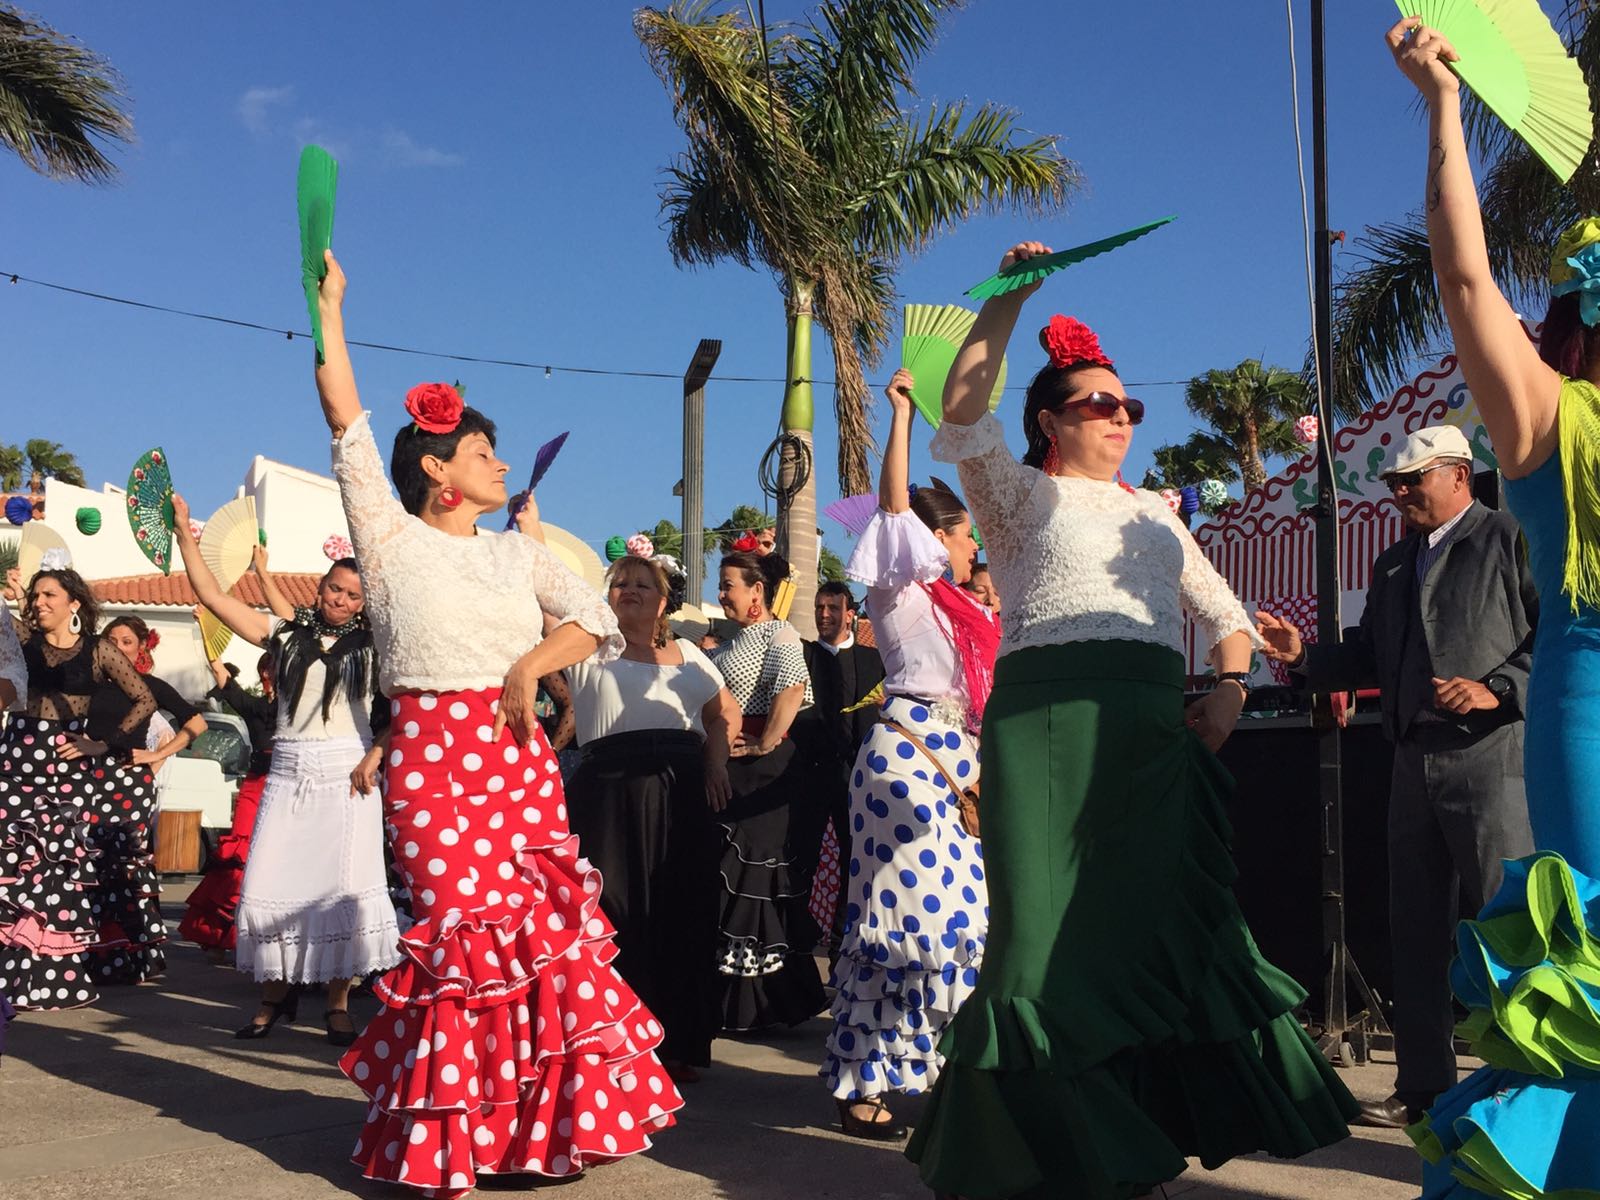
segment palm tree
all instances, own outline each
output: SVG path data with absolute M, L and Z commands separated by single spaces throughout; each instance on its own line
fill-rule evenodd
M 1311 402 L 1308 388 L 1301 374 L 1261 363 L 1258 359 L 1247 359 L 1230 370 L 1211 370 L 1188 381 L 1184 396 L 1191 413 L 1211 427 L 1212 435 L 1200 434 L 1200 448 L 1225 457 L 1235 465 L 1247 492 L 1266 483 L 1265 457 L 1296 453 L 1300 448 L 1293 431 L 1293 421 L 1306 412 Z
M 1345 416 L 1368 406 L 1409 377 L 1417 358 L 1433 353 L 1450 336 L 1437 297 L 1424 215 L 1416 211 L 1401 220 L 1370 227 L 1354 243 L 1359 260 L 1336 289 L 1333 336 L 1333 384 L 1337 407 Z M 1561 184 L 1525 144 L 1462 89 L 1468 138 L 1479 165 L 1479 191 L 1491 267 L 1508 299 L 1531 319 L 1539 319 L 1546 301 L 1550 250 L 1560 232 L 1580 217 L 1600 211 L 1600 173 L 1593 148 L 1568 185 Z M 1567 0 L 1555 23 L 1589 81 L 1591 108 L 1600 114 L 1600 23 L 1591 21 L 1593 0 Z
M 44 478 L 54 478 L 69 484 L 81 487 L 85 486 L 85 478 L 73 454 L 57 443 L 43 439 L 31 439 L 26 442 L 25 451 L 30 471 L 29 490 L 35 494 L 42 492 Z
M 1154 466 L 1147 471 L 1141 486 L 1154 490 L 1197 485 L 1207 479 L 1215 479 L 1225 483 L 1236 481 L 1240 476 L 1230 447 L 1218 437 L 1196 431 L 1185 442 L 1158 447 L 1152 454 Z
M 25 451 L 14 445 L 0 444 L 0 493 L 15 493 L 21 486 L 23 469 L 25 464 Z
M 105 59 L 77 42 L 7 6 L 0 6 L 0 145 L 16 153 L 28 167 L 52 179 L 97 183 L 110 181 L 117 173 L 117 167 L 106 157 L 95 139 L 131 142 L 134 130 L 119 76 Z
M 817 551 L 815 474 L 809 470 L 813 424 L 811 323 L 820 323 L 833 348 L 840 490 L 847 495 L 871 491 L 869 403 L 864 367 L 878 363 L 894 326 L 892 272 L 899 259 L 976 212 L 1006 206 L 1035 212 L 1058 208 L 1078 178 L 1047 137 L 1024 141 L 1014 112 L 994 105 L 948 104 L 915 119 L 900 110 L 901 95 L 915 95 L 912 67 L 933 42 L 940 16 L 960 0 L 823 0 L 810 22 L 769 30 L 746 19 L 726 0 L 681 0 L 663 9 L 643 8 L 635 14 L 635 30 L 669 94 L 688 145 L 668 170 L 662 197 L 670 250 L 679 265 L 710 265 L 724 259 L 772 271 L 784 300 L 788 332 L 779 488 L 792 499 L 779 512 L 780 547 L 800 572 L 796 623 L 809 630 Z

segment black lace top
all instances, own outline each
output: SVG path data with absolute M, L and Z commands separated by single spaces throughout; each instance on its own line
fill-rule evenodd
M 81 637 L 72 647 L 60 648 L 50 645 L 40 633 L 33 633 L 21 644 L 28 671 L 28 715 L 48 720 L 62 721 L 87 718 L 95 692 L 104 686 L 119 690 L 129 700 L 126 713 L 97 737 L 117 749 L 143 749 L 145 727 L 156 708 L 155 698 L 129 659 L 113 645 L 95 636 Z

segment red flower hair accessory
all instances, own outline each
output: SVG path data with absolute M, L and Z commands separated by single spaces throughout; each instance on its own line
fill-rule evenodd
M 464 408 L 464 401 L 455 387 L 444 383 L 424 383 L 411 388 L 406 397 L 405 406 L 416 427 L 423 432 L 438 434 L 454 432 L 460 422 Z
M 157 631 L 152 629 L 148 631 L 147 635 L 144 641 L 145 648 L 152 650 L 160 644 L 161 638 Z
M 734 552 L 747 553 L 756 553 L 759 549 L 759 541 L 754 533 L 747 531 L 739 538 L 733 542 L 731 547 Z
M 1055 314 L 1039 334 L 1040 345 L 1047 351 L 1052 366 L 1059 368 L 1088 364 L 1114 370 L 1113 362 L 1102 350 L 1097 336 L 1091 329 L 1076 318 Z

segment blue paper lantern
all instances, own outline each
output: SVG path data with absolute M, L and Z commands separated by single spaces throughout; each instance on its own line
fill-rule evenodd
M 1193 485 L 1180 488 L 1180 514 L 1189 515 L 1198 511 L 1200 507 L 1200 500 L 1198 489 Z
M 15 495 L 8 498 L 5 505 L 5 516 L 10 523 L 20 526 L 33 518 L 33 503 L 28 496 Z

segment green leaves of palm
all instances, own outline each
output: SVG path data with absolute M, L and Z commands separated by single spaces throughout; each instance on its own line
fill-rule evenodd
M 1265 458 L 1297 453 L 1300 449 L 1293 432 L 1293 421 L 1310 407 L 1310 394 L 1302 375 L 1248 358 L 1230 370 L 1212 370 L 1190 380 L 1185 389 L 1185 401 L 1192 414 L 1210 426 L 1212 432 L 1191 439 L 1197 450 L 1216 456 L 1225 454 L 1235 466 L 1247 489 L 1261 486 L 1266 481 Z
M 54 478 L 65 483 L 80 487 L 85 486 L 85 477 L 72 452 L 65 449 L 61 444 L 45 439 L 28 439 L 24 448 L 30 471 L 37 479 Z
M 1046 137 L 1023 140 L 1014 114 L 996 106 L 947 105 L 914 122 L 900 112 L 900 96 L 914 93 L 913 67 L 935 38 L 939 19 L 955 0 L 825 0 L 809 23 L 769 31 L 765 58 L 760 33 L 734 7 L 696 0 L 635 14 L 635 30 L 670 95 L 688 146 L 669 168 L 661 196 L 670 249 L 678 262 L 697 266 L 728 258 L 745 266 L 764 265 L 777 276 L 790 313 L 812 313 L 828 334 L 834 354 L 836 414 L 840 433 L 839 487 L 848 495 L 872 490 L 867 461 L 871 444 L 865 366 L 876 365 L 893 336 L 895 295 L 891 274 L 899 258 L 975 212 L 1005 205 L 1036 211 L 1059 206 L 1078 177 Z
M 131 141 L 134 133 L 120 79 L 105 59 L 73 40 L 5 6 L 0 6 L 0 145 L 16 153 L 28 167 L 50 178 L 99 183 L 110 180 L 117 171 L 95 140 Z

